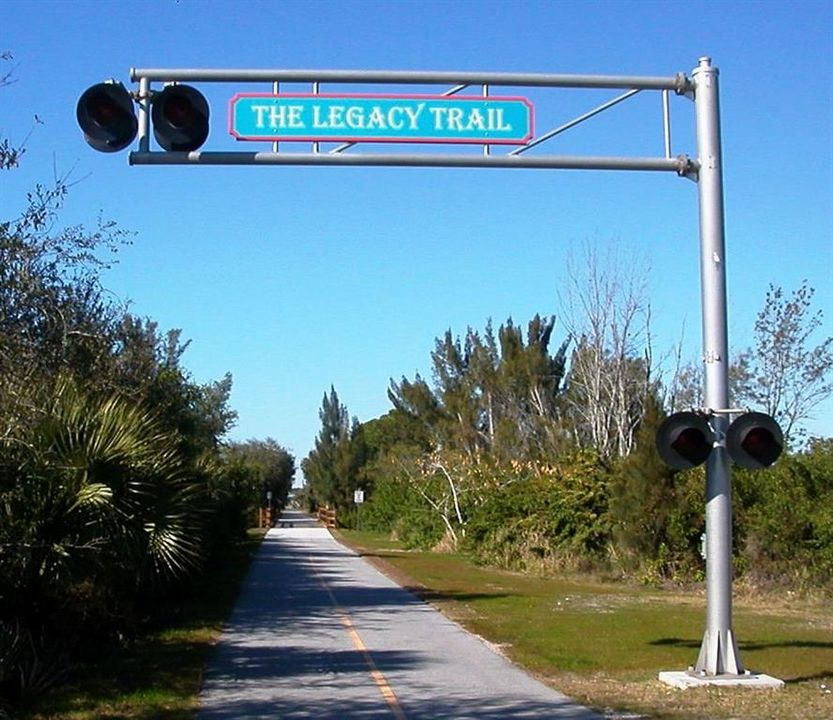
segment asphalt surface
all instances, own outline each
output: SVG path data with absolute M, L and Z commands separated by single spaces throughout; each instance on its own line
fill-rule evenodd
M 580 706 L 526 674 L 486 644 L 386 577 L 306 516 L 289 510 L 267 535 L 249 571 L 238 602 L 206 674 L 199 716 L 201 720 L 276 718 L 329 718 L 333 720 L 432 720 L 479 718 L 490 720 L 543 719 L 598 720 L 600 716 Z

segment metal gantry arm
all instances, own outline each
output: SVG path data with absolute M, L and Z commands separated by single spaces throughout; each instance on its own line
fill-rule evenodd
M 614 170 L 664 171 L 687 176 L 696 170 L 697 162 L 684 155 L 674 158 L 583 156 L 540 156 L 532 157 L 504 155 L 420 154 L 349 153 L 296 153 L 209 151 L 194 151 L 189 153 L 167 152 L 132 152 L 129 159 L 131 165 L 288 165 L 417 167 L 551 169 Z
M 480 86 L 484 98 L 488 97 L 490 87 L 625 89 L 625 93 L 533 139 L 524 146 L 505 154 L 494 154 L 489 143 L 483 143 L 484 152 L 480 155 L 459 153 L 345 152 L 359 144 L 355 142 L 343 143 L 324 153 L 316 145 L 311 152 L 278 152 L 277 142 L 273 144 L 272 151 L 227 151 L 155 152 L 150 150 L 148 139 L 148 124 L 140 121 L 139 151 L 130 153 L 129 162 L 134 165 L 299 165 L 562 169 L 628 170 L 673 172 L 681 176 L 690 176 L 697 171 L 697 162 L 686 155 L 671 157 L 668 112 L 664 112 L 665 157 L 629 157 L 550 155 L 526 155 L 527 151 L 645 90 L 662 91 L 666 102 L 670 91 L 682 95 L 692 92 L 692 80 L 682 73 L 667 77 L 513 73 L 329 70 L 134 69 L 130 71 L 131 80 L 140 82 L 140 95 L 144 95 L 152 82 L 251 83 L 269 83 L 276 89 L 283 83 L 312 83 L 317 90 L 321 83 L 342 84 L 441 85 L 452 86 L 440 94 L 450 97 L 472 86 Z
M 656 90 L 670 89 L 682 95 L 693 90 L 692 80 L 682 72 L 670 77 L 569 74 L 408 71 L 326 70 L 251 69 L 221 69 L 199 68 L 186 69 L 130 68 L 130 79 L 135 82 L 145 78 L 151 81 L 168 82 L 268 83 L 272 82 L 358 84 L 476 85 L 614 89 L 637 88 Z

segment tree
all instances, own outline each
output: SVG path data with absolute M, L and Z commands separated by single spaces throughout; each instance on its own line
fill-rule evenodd
M 335 389 L 332 385 L 329 395 L 325 393 L 319 415 L 322 425 L 313 449 L 301 465 L 309 490 L 310 500 L 313 506 L 329 505 L 343 511 L 352 507 L 353 491 L 359 487 L 361 477 L 360 472 L 367 459 L 367 451 L 360 424 L 356 418 L 350 418 L 346 406 L 341 403 Z
M 813 312 L 812 301 L 815 290 L 805 281 L 788 296 L 781 287 L 771 284 L 755 323 L 755 345 L 740 354 L 736 364 L 739 380 L 734 403 L 747 403 L 774 417 L 781 426 L 788 444 L 804 435 L 802 423 L 811 417 L 815 406 L 833 395 L 833 336 L 829 336 L 814 344 L 822 325 L 823 314 L 821 308 Z
M 362 424 L 363 433 L 370 457 L 374 458 L 392 451 L 398 447 L 413 449 L 418 452 L 428 452 L 432 446 L 431 438 L 427 428 L 414 415 L 397 408 L 393 408 L 386 414 Z
M 113 342 L 112 329 L 121 310 L 108 299 L 99 282 L 99 272 L 109 264 L 99 257 L 100 251 L 112 252 L 125 235 L 112 224 L 104 224 L 91 234 L 78 227 L 52 232 L 53 217 L 60 208 L 67 186 L 60 181 L 51 191 L 40 188 L 30 195 L 27 208 L 16 220 L 0 222 L 0 397 L 9 412 L 4 418 L 7 423 L 25 413 L 26 389 L 40 382 L 45 382 L 63 372 L 70 372 L 80 379 L 92 381 L 101 376 Z
M 500 362 L 496 365 L 494 412 L 494 422 L 496 437 L 495 448 L 503 457 L 523 459 L 547 457 L 563 449 L 559 402 L 562 394 L 570 337 L 565 338 L 552 355 L 549 348 L 556 322 L 555 316 L 544 318 L 536 314 L 528 323 L 525 343 L 521 328 L 514 325 L 510 318 L 498 331 Z
M 18 216 L 0 220 L 0 696 L 43 688 L 70 665 L 70 654 L 82 637 L 93 647 L 97 640 L 114 640 L 134 628 L 135 617 L 199 566 L 206 546 L 204 530 L 222 508 L 212 504 L 208 481 L 218 470 L 219 443 L 236 415 L 227 407 L 232 377 L 199 386 L 179 363 L 186 346 L 177 330 L 160 336 L 155 323 L 131 317 L 101 286 L 101 274 L 128 236 L 114 224 L 101 221 L 93 232 L 81 226 L 60 228 L 59 215 L 70 184 L 66 176 L 30 192 Z M 0 140 L 0 169 L 13 169 L 20 161 L 24 147 Z M 0 73 L 0 88 L 10 80 Z
M 113 329 L 124 308 L 109 297 L 100 284 L 100 272 L 110 266 L 119 247 L 128 241 L 129 234 L 114 223 L 99 219 L 97 228 L 91 232 L 80 226 L 56 228 L 57 219 L 69 189 L 69 177 L 61 176 L 50 186 L 39 185 L 27 195 L 24 209 L 15 217 L 0 221 L 0 437 L 6 436 L 29 417 L 32 411 L 31 390 L 66 373 L 88 384 L 107 374 L 105 367 L 114 342 Z M 11 149 L 7 142 L 0 145 L 0 166 L 7 169 L 16 167 L 23 153 L 22 148 Z
M 19 144 L 14 144 L 7 138 L 0 137 L 0 170 L 9 169 L 18 166 L 21 157 L 25 151 L 25 140 Z M 4 72 L 0 73 L 0 89 L 13 83 L 13 70 L 9 69 Z M 10 51 L 5 50 L 0 52 L 0 62 L 10 62 L 13 57 Z M 40 122 L 35 117 L 35 123 Z
M 255 480 L 256 506 L 265 506 L 268 494 L 272 493 L 270 506 L 273 512 L 285 507 L 293 482 L 295 471 L 295 460 L 292 454 L 271 438 L 263 440 L 252 439 L 242 443 L 232 443 L 225 449 L 223 454 L 227 461 L 236 460 L 253 469 Z
M 181 450 L 192 458 L 217 451 L 221 440 L 234 425 L 238 414 L 228 407 L 233 378 L 228 373 L 220 380 L 202 384 L 196 384 L 182 364 L 182 359 L 191 341 L 181 341 L 181 329 L 172 329 L 163 334 L 155 321 L 125 314 L 116 322 L 112 332 L 112 347 L 105 367 L 96 381 L 97 386 L 108 392 L 117 392 L 153 409 L 181 439 Z
M 392 382 L 388 395 L 395 409 L 419 420 L 434 439 L 434 447 L 459 450 L 472 460 L 489 453 L 501 453 L 508 457 L 551 453 L 557 445 L 558 398 L 564 374 L 567 340 L 551 356 L 549 347 L 556 318 L 537 315 L 529 322 L 525 341 L 522 330 L 510 318 L 498 329 L 497 338 L 489 321 L 483 334 L 469 327 L 464 338 L 454 337 L 450 329 L 435 341 L 435 349 L 431 354 L 434 382 L 432 387 L 418 375 L 413 381 Z
M 577 268 L 572 258 L 568 261 L 569 284 L 561 301 L 566 306 L 567 328 L 575 344 L 569 367 L 565 397 L 566 417 L 580 446 L 595 448 L 603 458 L 624 457 L 632 450 L 643 411 L 642 403 L 654 388 L 650 326 L 650 309 L 645 290 L 647 270 L 636 270 L 636 263 L 625 264 L 613 251 L 601 258 L 597 249 L 589 246 L 585 248 L 582 268 Z

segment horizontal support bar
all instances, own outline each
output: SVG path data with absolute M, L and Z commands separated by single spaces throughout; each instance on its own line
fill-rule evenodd
M 187 153 L 181 152 L 133 152 L 129 154 L 129 164 L 134 165 L 292 165 L 351 166 L 430 167 L 546 169 L 576 169 L 666 171 L 685 175 L 697 170 L 697 163 L 684 154 L 675 158 L 626 157 L 539 156 L 410 154 L 348 154 L 196 151 Z
M 183 69 L 131 68 L 130 75 L 132 82 L 144 78 L 150 81 L 213 82 L 261 82 L 334 83 L 482 85 L 509 86 L 589 88 L 632 88 L 660 90 L 667 89 L 681 94 L 691 89 L 693 82 L 683 73 L 668 77 L 622 76 L 518 73 L 403 71 L 236 69 L 197 68 Z

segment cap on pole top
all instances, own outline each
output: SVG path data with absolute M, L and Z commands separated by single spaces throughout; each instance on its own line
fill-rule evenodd
M 700 56 L 698 66 L 693 69 L 692 76 L 696 76 L 701 74 L 706 75 L 712 75 L 716 76 L 719 72 L 718 68 L 712 64 L 712 58 L 709 56 Z

